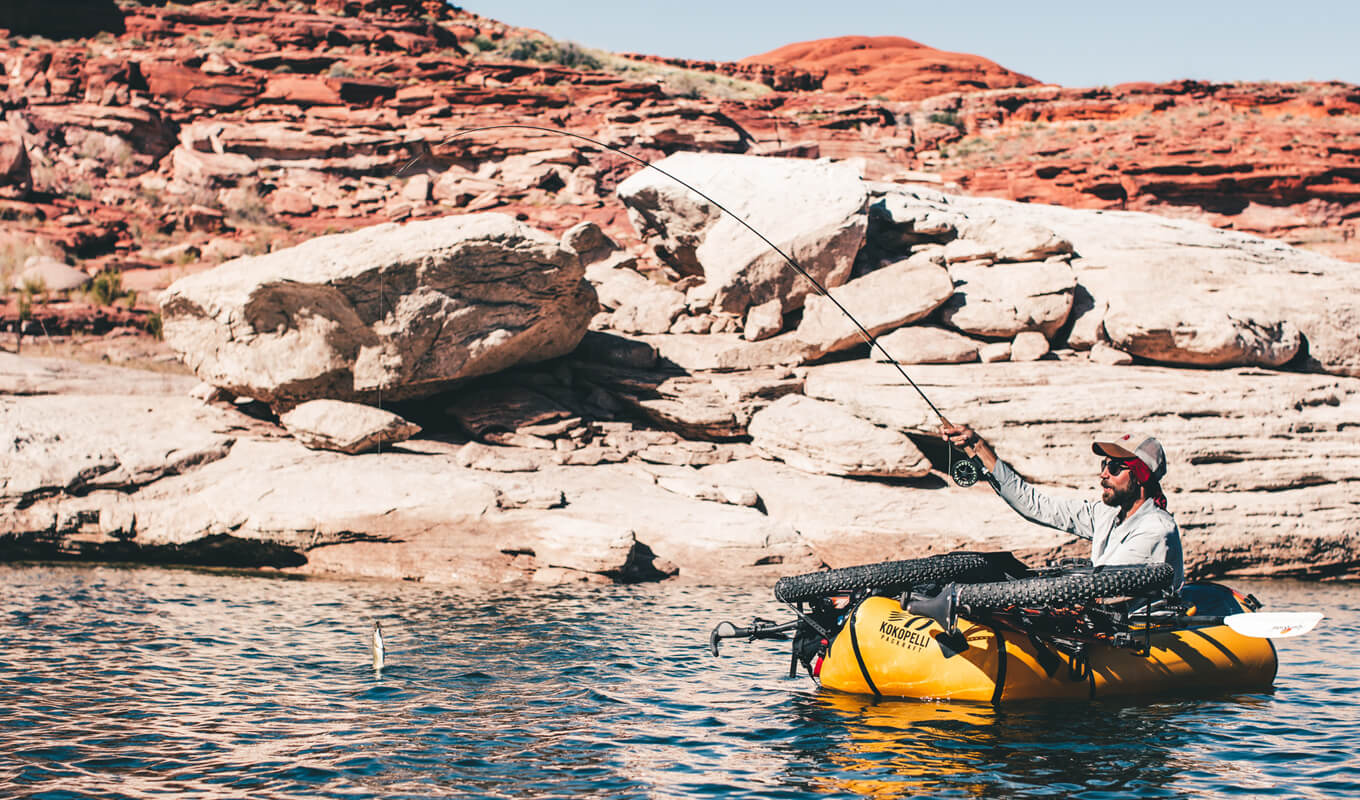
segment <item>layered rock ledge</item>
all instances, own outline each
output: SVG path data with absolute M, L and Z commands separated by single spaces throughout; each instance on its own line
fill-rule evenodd
M 671 284 L 632 272 L 628 256 L 589 223 L 570 229 L 560 242 L 502 221 L 489 240 L 471 215 L 360 233 L 348 243 L 396 234 L 368 270 L 394 277 L 392 298 L 342 292 L 361 247 L 321 260 L 326 240 L 270 255 L 289 269 L 316 272 L 335 303 L 267 304 L 274 316 L 240 310 L 222 315 L 273 320 L 223 340 L 273 353 L 277 382 L 199 386 L 194 378 L 0 354 L 0 549 L 2 557 L 133 559 L 273 567 L 290 571 L 440 581 L 739 581 L 958 549 L 1006 549 L 1032 559 L 1082 554 L 1087 545 L 1021 521 L 982 484 L 963 490 L 944 479 L 951 457 L 934 435 L 939 420 L 893 368 L 786 292 L 743 309 L 717 309 L 704 262 Z M 859 307 L 939 409 L 986 434 L 1023 475 L 1062 497 L 1095 497 L 1098 477 L 1088 443 L 1097 436 L 1139 428 L 1160 436 L 1171 460 L 1166 488 L 1183 531 L 1189 576 L 1276 575 L 1329 578 L 1359 575 L 1360 343 L 1354 318 L 1357 276 L 1342 262 L 1240 234 L 1138 214 L 1080 211 L 952 196 L 916 187 L 866 183 L 862 244 L 835 295 Z M 316 344 L 351 340 L 330 325 L 348 315 L 394 342 L 428 326 L 430 314 L 388 314 L 408 298 L 431 297 L 423 278 L 475 263 L 507 298 L 538 272 L 497 273 L 497 246 L 522 239 L 545 252 L 553 273 L 576 283 L 591 330 L 556 352 L 505 360 L 497 370 L 429 383 L 419 370 L 390 369 L 385 413 L 357 432 L 295 405 L 302 395 L 273 390 Z M 289 286 L 300 276 L 244 258 L 169 289 L 167 304 L 214 284 L 197 306 Z M 220 374 L 204 357 L 223 346 L 205 339 L 179 346 L 203 379 Z M 676 195 L 663 205 L 666 216 L 696 220 L 703 199 Z M 545 295 L 496 320 L 508 330 L 554 301 Z M 627 333 L 654 303 L 666 309 L 660 333 Z M 802 241 L 812 262 L 843 249 L 842 236 Z M 730 236 L 711 224 L 687 232 L 693 252 L 705 253 L 705 235 Z M 459 230 L 456 246 L 415 234 L 437 225 Z M 913 311 L 877 310 L 872 303 L 890 293 Z M 779 197 L 768 193 L 753 212 L 778 218 Z M 307 326 L 331 332 L 313 339 L 277 336 Z M 480 347 L 485 353 L 515 337 L 491 336 Z M 438 304 L 465 294 L 446 282 Z M 722 160 L 739 180 L 741 161 Z

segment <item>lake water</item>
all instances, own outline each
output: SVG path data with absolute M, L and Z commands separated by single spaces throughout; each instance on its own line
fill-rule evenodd
M 1275 611 L 1322 609 L 1329 616 L 1312 634 L 1279 642 L 1280 670 L 1274 692 L 1140 704 L 1074 703 L 1002 707 L 870 700 L 819 691 L 807 678 L 788 679 L 785 643 L 728 643 L 717 660 L 707 652 L 707 633 L 717 621 L 786 616 L 764 588 L 752 591 L 658 585 L 608 588 L 469 590 L 411 584 L 298 580 L 150 568 L 0 565 L 0 796 L 54 798 L 188 796 L 204 798 L 433 797 L 1072 797 L 1351 797 L 1360 795 L 1359 586 L 1238 581 Z M 375 618 L 387 632 L 388 666 L 380 675 L 373 670 L 367 642 Z

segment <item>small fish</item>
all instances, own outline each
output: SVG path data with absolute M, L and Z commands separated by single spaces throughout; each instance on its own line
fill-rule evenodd
M 371 646 L 373 665 L 375 672 L 381 673 L 385 665 L 385 649 L 382 629 L 379 622 L 374 621 L 372 632 Z

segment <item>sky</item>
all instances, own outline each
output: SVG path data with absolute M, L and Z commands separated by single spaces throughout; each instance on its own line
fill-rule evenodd
M 585 0 L 454 0 L 454 6 L 510 24 L 537 29 L 557 39 L 605 50 L 707 60 L 737 60 L 795 42 L 845 35 L 899 35 L 939 49 L 978 55 L 1038 80 L 1073 87 L 1091 87 L 1137 81 L 1160 82 L 1185 78 L 1215 81 L 1279 81 L 1336 80 L 1360 84 L 1360 0 L 1236 0 L 1136 0 L 1132 2 L 1016 0 L 964 0 L 960 2 L 891 0 L 780 0 L 638 0 L 628 3 Z

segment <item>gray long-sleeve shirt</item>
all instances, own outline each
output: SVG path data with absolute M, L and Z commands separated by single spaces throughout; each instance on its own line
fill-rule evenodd
M 1092 540 L 1091 560 L 1095 566 L 1153 563 L 1168 563 L 1175 569 L 1174 589 L 1179 590 L 1184 583 L 1183 558 L 1179 530 L 1171 514 L 1149 501 L 1142 503 L 1137 510 L 1121 522 L 1118 509 L 1100 502 L 1058 499 L 1042 494 L 1018 475 L 1006 462 L 998 460 L 992 474 L 997 492 L 1013 509 L 1031 521 Z

